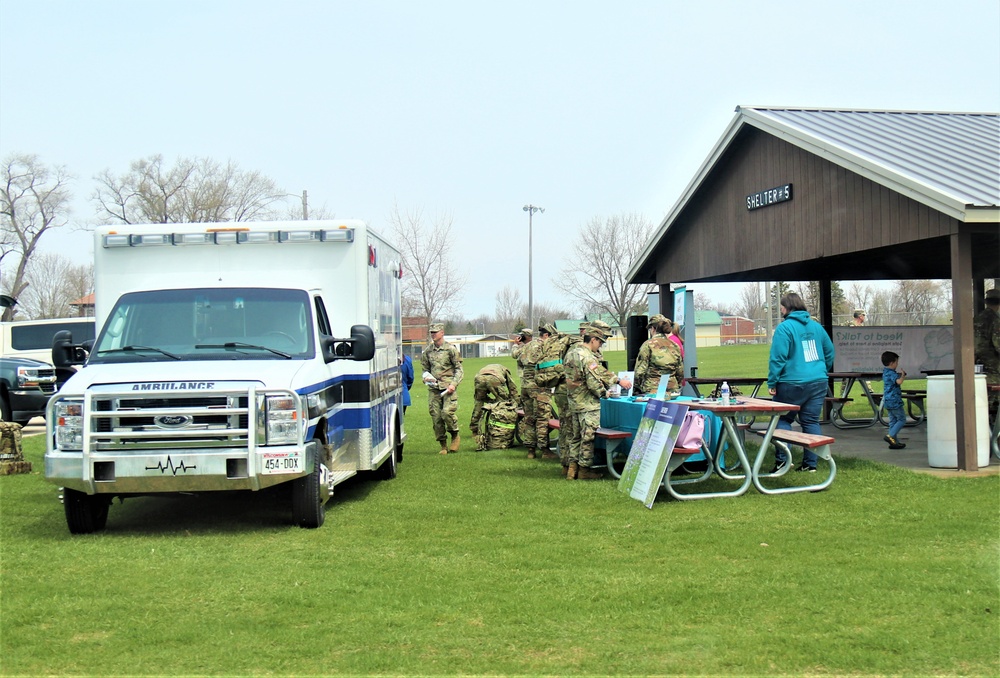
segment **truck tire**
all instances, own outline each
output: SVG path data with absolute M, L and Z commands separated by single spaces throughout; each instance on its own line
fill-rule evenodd
M 107 520 L 110 504 L 110 498 L 97 495 L 92 495 L 66 488 L 63 492 L 63 500 L 68 529 L 73 534 L 87 534 L 104 530 Z
M 325 518 L 325 502 L 321 491 L 320 482 L 321 477 L 320 462 L 317 458 L 314 462 L 314 470 L 307 475 L 292 481 L 292 499 L 293 519 L 296 524 L 303 528 L 317 528 L 323 525 Z
M 392 452 L 375 472 L 375 477 L 380 480 L 390 480 L 396 477 L 398 472 L 397 466 L 402 445 L 399 442 L 400 434 L 398 424 L 394 424 L 394 437 L 392 443 Z

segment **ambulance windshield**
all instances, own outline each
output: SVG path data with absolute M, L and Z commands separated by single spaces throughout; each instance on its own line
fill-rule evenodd
M 103 328 L 90 357 L 90 363 L 239 359 L 307 359 L 315 356 L 309 296 L 302 290 L 247 288 L 213 288 L 209 289 L 179 289 L 129 293 L 119 299 Z

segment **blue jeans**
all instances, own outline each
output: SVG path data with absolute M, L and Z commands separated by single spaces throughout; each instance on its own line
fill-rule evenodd
M 803 433 L 812 434 L 822 434 L 819 422 L 825 397 L 827 393 L 827 380 L 799 384 L 779 382 L 776 386 L 775 401 L 798 405 L 800 408 L 798 412 L 791 412 L 781 415 L 777 425 L 777 429 L 792 430 L 792 424 L 797 417 Z M 809 448 L 803 448 L 803 460 L 802 465 L 809 468 L 816 468 L 818 458 Z M 785 454 L 775 445 L 775 461 L 778 466 L 785 464 Z
M 886 408 L 889 414 L 889 428 L 888 435 L 895 439 L 899 432 L 904 426 L 906 419 L 905 411 L 902 405 L 894 408 Z

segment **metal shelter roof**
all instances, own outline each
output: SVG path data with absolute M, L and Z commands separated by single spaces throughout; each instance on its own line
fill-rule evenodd
M 960 212 L 964 207 L 966 214 L 952 213 L 955 217 L 967 222 L 982 220 L 971 214 L 976 208 L 1000 207 L 1000 114 L 802 109 L 738 108 L 737 112 L 749 123 L 778 136 L 788 135 L 800 146 L 822 154 L 832 154 L 835 162 L 842 165 L 855 164 L 855 171 L 882 184 L 893 182 L 924 195 L 927 200 L 945 204 Z M 988 220 L 996 221 L 995 211 Z
M 666 216 L 628 272 L 628 280 L 648 277 L 648 261 L 671 225 L 679 216 L 744 126 L 752 126 L 897 192 L 962 222 L 995 224 L 1000 221 L 1000 114 L 798 108 L 736 107 L 736 115 L 679 199 Z

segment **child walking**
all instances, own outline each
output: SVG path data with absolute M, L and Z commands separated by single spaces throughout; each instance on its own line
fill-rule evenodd
M 903 427 L 906 419 L 901 392 L 901 385 L 905 379 L 906 375 L 905 371 L 898 370 L 899 355 L 891 351 L 885 351 L 881 357 L 881 361 L 884 366 L 883 375 L 883 407 L 889 414 L 889 430 L 884 440 L 889 443 L 889 449 L 901 449 L 907 446 L 903 443 L 899 442 L 897 436 L 899 432 Z

